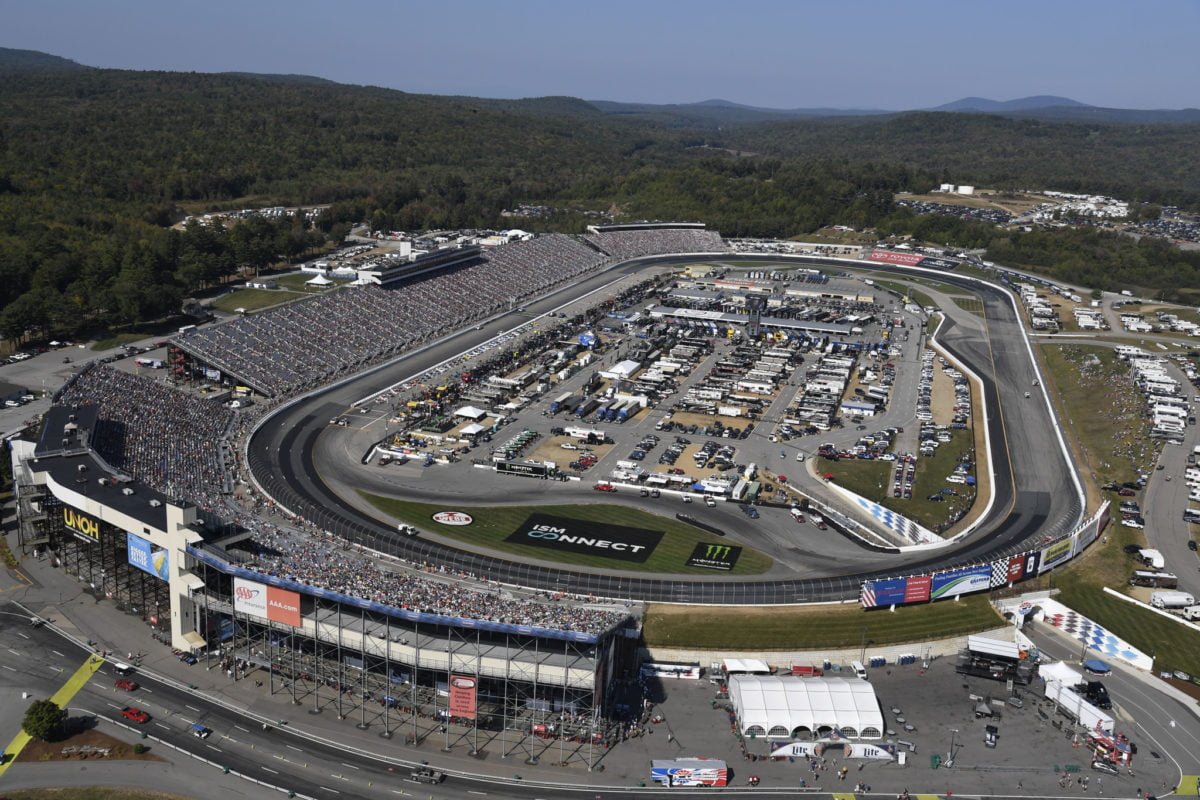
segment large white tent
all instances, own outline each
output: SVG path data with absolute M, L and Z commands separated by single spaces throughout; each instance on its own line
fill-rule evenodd
M 835 735 L 850 739 L 881 739 L 885 730 L 883 717 L 873 686 L 862 679 L 830 678 L 804 678 L 768 675 L 735 675 L 729 679 L 729 693 L 735 709 L 740 729 L 745 736 L 806 739 L 822 739 Z

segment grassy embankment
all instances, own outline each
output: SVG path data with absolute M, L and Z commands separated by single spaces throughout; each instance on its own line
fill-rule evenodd
M 1160 446 L 1145 437 L 1147 424 L 1143 414 L 1144 401 L 1128 379 L 1127 369 L 1109 348 L 1055 344 L 1038 345 L 1049 386 L 1091 495 L 1099 498 L 1099 486 L 1110 481 L 1131 481 L 1137 468 L 1151 469 Z M 1132 556 L 1122 552 L 1125 544 L 1146 544 L 1142 532 L 1116 524 L 1116 514 L 1104 537 L 1070 565 L 1043 577 L 1044 584 L 1059 589 L 1059 600 L 1156 658 L 1156 669 L 1182 669 L 1200 675 L 1200 634 L 1183 625 L 1103 592 L 1105 586 L 1124 592 L 1130 572 L 1138 567 Z M 1105 493 L 1115 503 L 1117 496 Z

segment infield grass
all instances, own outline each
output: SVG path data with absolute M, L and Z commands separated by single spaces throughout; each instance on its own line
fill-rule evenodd
M 708 649 L 773 650 L 798 649 L 838 649 L 933 640 L 993 629 L 1005 623 L 990 604 L 986 595 L 975 595 L 958 600 L 898 607 L 894 613 L 884 609 L 864 610 L 855 604 L 811 606 L 739 607 L 703 607 L 650 604 L 645 615 L 643 633 L 647 646 Z
M 242 308 L 249 312 L 281 304 L 304 296 L 299 293 L 287 291 L 256 289 L 241 289 L 223 296 L 213 302 L 212 307 L 227 313 L 235 313 L 236 309 Z
M 773 562 L 769 556 L 739 542 L 731 541 L 673 519 L 622 506 L 601 503 L 568 505 L 524 506 L 450 507 L 384 497 L 360 491 L 360 495 L 383 513 L 399 521 L 436 532 L 440 536 L 531 559 L 612 570 L 714 576 L 759 574 L 769 569 Z M 504 541 L 533 513 L 576 520 L 664 532 L 664 537 L 644 564 L 588 554 L 557 551 Z M 686 566 L 686 562 L 699 542 L 729 544 L 744 548 L 732 572 Z M 464 511 L 475 519 L 470 526 L 445 526 L 432 521 L 432 514 L 447 510 Z

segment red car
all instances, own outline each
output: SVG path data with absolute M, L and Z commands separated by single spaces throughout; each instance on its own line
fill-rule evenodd
M 615 493 L 618 489 L 610 484 L 596 484 L 593 488 L 597 491 L 612 493 Z
M 114 686 L 118 689 L 126 691 L 133 691 L 138 688 L 138 684 L 132 680 L 127 678 L 120 678 L 115 681 Z
M 150 715 L 146 712 L 135 707 L 125 707 L 120 712 L 122 716 L 129 720 L 139 724 L 146 724 L 150 719 Z

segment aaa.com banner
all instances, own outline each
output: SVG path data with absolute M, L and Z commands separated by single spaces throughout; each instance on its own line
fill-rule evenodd
M 234 577 L 234 610 L 295 627 L 299 627 L 302 623 L 300 611 L 300 595 L 295 592 L 236 577 Z
M 477 714 L 477 681 L 474 677 L 454 675 L 449 680 L 449 711 L 451 716 L 463 719 L 475 719 Z

